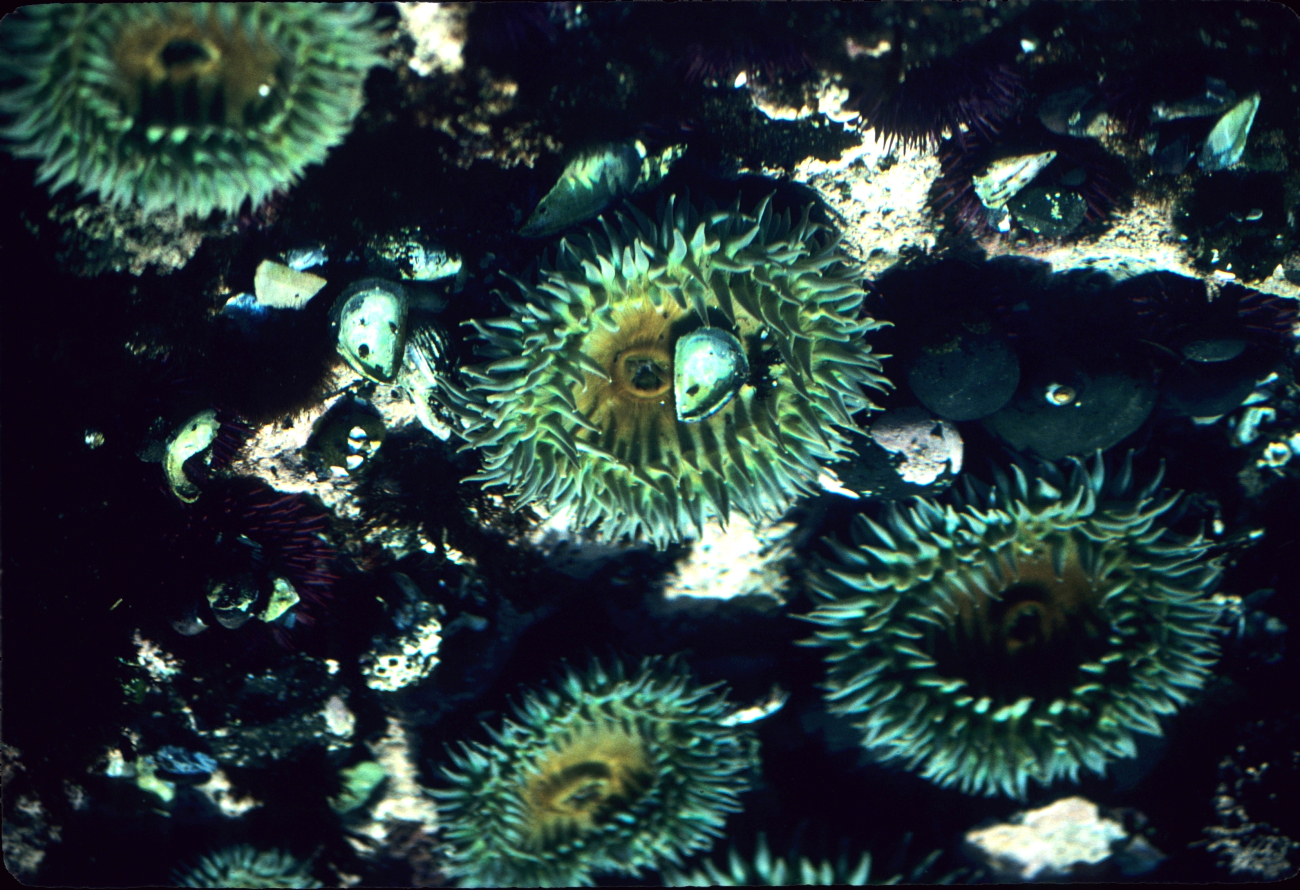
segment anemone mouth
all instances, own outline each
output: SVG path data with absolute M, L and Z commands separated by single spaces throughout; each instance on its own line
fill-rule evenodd
M 997 572 L 987 574 L 982 583 L 972 584 L 966 593 L 950 592 L 957 604 L 946 632 L 933 633 L 930 646 L 939 676 L 964 679 L 970 695 L 989 698 L 994 708 L 1010 704 L 1027 696 L 1039 700 L 1063 697 L 1080 681 L 1080 665 L 1104 655 L 1109 624 L 1100 609 L 1106 586 L 1089 577 L 1080 563 L 1075 542 L 1071 541 L 1060 571 L 1046 554 L 1034 554 L 1006 568 L 1000 580 Z
M 198 9 L 178 10 L 167 20 L 147 18 L 127 24 L 115 42 L 111 52 L 119 74 L 117 88 L 136 132 L 147 132 L 150 128 L 213 125 L 225 127 L 261 126 L 283 103 L 282 85 L 290 81 L 286 53 L 263 36 L 243 27 L 223 28 L 211 21 L 200 21 Z
M 660 399 L 672 391 L 672 358 L 665 350 L 656 346 L 635 346 L 619 353 L 613 364 L 613 376 L 620 395 L 625 397 L 637 399 Z
M 530 845 L 536 849 L 550 848 L 596 831 L 622 813 L 629 813 L 635 804 L 642 800 L 653 782 L 654 766 L 643 739 L 619 725 L 603 724 L 583 728 L 540 756 L 532 765 L 521 794 L 528 810 L 527 821 Z

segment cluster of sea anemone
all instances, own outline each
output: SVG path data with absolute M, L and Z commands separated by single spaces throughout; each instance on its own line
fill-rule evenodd
M 853 415 L 872 408 L 865 390 L 887 385 L 864 336 L 880 325 L 862 313 L 863 286 L 827 229 L 811 220 L 809 206 L 796 222 L 764 200 L 752 214 L 733 208 L 700 210 L 669 197 L 656 223 L 635 209 L 604 216 L 600 228 L 563 240 L 535 286 L 519 283 L 526 299 L 511 304 L 512 316 L 473 323 L 487 344 L 488 363 L 468 369 L 468 386 L 449 383 L 437 393 L 461 419 L 461 435 L 484 454 L 478 481 L 508 489 L 519 501 L 571 512 L 571 523 L 609 541 L 625 536 L 647 538 L 658 546 L 696 536 L 709 519 L 727 520 L 734 510 L 753 520 L 777 519 L 801 496 L 813 492 L 824 464 L 852 457 Z
M 381 45 L 371 4 L 253 3 L 106 3 L 33 5 L 6 19 L 1 30 L 3 73 L 22 83 L 0 97 L 0 109 L 10 118 L 1 131 L 14 155 L 40 160 L 38 179 L 55 191 L 71 183 L 113 205 L 138 204 L 146 213 L 172 207 L 180 214 L 236 213 L 246 199 L 255 207 L 276 190 L 290 187 L 309 164 L 322 162 L 330 148 L 344 139 L 363 103 L 363 87 L 368 71 L 379 62 Z
M 1217 656 L 1212 627 L 1217 612 L 1207 595 L 1221 571 L 1206 539 L 1177 537 L 1166 525 L 1178 497 L 1157 495 L 1159 479 L 1134 492 L 1130 462 L 1108 482 L 1100 457 L 1089 466 L 1077 462 L 1068 474 L 1049 466 L 1031 475 L 1018 465 L 993 488 L 969 483 L 965 503 L 945 504 L 923 499 L 890 513 L 885 525 L 859 515 L 851 544 L 834 543 L 834 553 L 809 582 L 820 603 L 808 618 L 820 626 L 810 643 L 826 647 L 829 675 L 825 695 L 832 711 L 855 718 L 866 746 L 882 761 L 899 763 L 941 785 L 974 794 L 1025 797 L 1028 784 L 1077 779 L 1081 766 L 1102 775 L 1109 760 L 1136 755 L 1136 733 L 1161 734 L 1160 718 L 1177 710 L 1204 683 Z
M 642 872 L 680 864 L 682 857 L 711 846 L 730 812 L 739 811 L 738 795 L 749 787 L 746 774 L 757 764 L 757 740 L 745 726 L 728 725 L 732 708 L 716 686 L 697 686 L 670 664 L 651 659 L 629 678 L 620 664 L 610 670 L 595 664 L 584 674 L 568 672 L 558 687 L 531 692 L 516 709 L 517 721 L 506 719 L 499 730 L 491 730 L 493 744 L 465 743 L 444 772 L 452 787 L 437 791 L 445 839 L 451 847 L 446 873 L 463 886 L 587 886 L 600 872 L 637 878 Z

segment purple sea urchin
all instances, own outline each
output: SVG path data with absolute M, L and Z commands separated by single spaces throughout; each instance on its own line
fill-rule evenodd
M 969 48 L 952 57 L 939 59 L 900 71 L 895 89 L 876 94 L 861 103 L 865 123 L 876 130 L 879 139 L 890 145 L 896 144 L 909 148 L 933 149 L 946 135 L 963 145 L 971 133 L 987 141 L 993 139 L 1016 110 L 1026 94 L 1023 78 L 1010 62 L 992 57 L 986 48 Z
M 1101 775 L 1110 759 L 1135 755 L 1135 733 L 1160 734 L 1160 717 L 1176 711 L 1205 680 L 1217 655 L 1212 626 L 1217 610 L 1206 595 L 1221 571 L 1204 538 L 1176 538 L 1160 521 L 1178 498 L 1156 496 L 1159 479 L 1133 493 L 1130 463 L 1107 485 L 1100 457 L 1089 468 L 1077 462 L 1068 477 L 1050 466 L 1032 478 L 1018 467 L 995 488 L 969 486 L 967 503 L 950 506 L 919 498 L 907 512 L 893 511 L 885 526 L 860 515 L 850 545 L 834 544 L 835 555 L 810 581 L 822 604 L 808 617 L 821 626 L 811 644 L 826 646 L 830 673 L 825 695 L 833 711 L 859 718 L 865 747 L 939 784 L 974 794 L 1024 797 L 1030 780 L 1045 786 L 1060 778 L 1076 779 L 1081 766 Z
M 327 605 L 336 580 L 336 550 L 324 535 L 328 518 L 299 495 L 284 494 L 261 485 L 249 486 L 237 481 L 223 484 L 186 509 L 187 533 L 200 543 L 196 568 L 206 573 L 209 601 L 220 624 L 236 628 L 253 615 L 271 623 L 278 641 L 285 643 L 284 629 L 296 623 L 311 624 L 313 610 Z M 288 611 L 290 617 L 275 621 Z
M 506 719 L 490 745 L 465 744 L 444 772 L 453 787 L 438 791 L 445 836 L 452 849 L 447 874 L 470 886 L 588 886 L 599 872 L 635 877 L 647 870 L 680 864 L 682 856 L 711 846 L 728 814 L 739 810 L 738 795 L 748 787 L 745 773 L 757 763 L 757 740 L 746 728 L 722 723 L 732 710 L 715 686 L 699 687 L 657 660 L 649 660 L 629 679 L 620 665 L 610 672 L 595 664 L 583 675 L 569 671 L 558 688 L 530 693 L 515 710 L 518 722 Z
M 535 287 L 519 284 L 526 297 L 507 318 L 472 323 L 489 346 L 490 363 L 468 369 L 468 387 L 448 383 L 434 392 L 462 419 L 462 437 L 485 453 L 478 481 L 510 489 L 521 501 L 571 511 L 573 524 L 611 541 L 625 535 L 647 538 L 660 547 L 698 533 L 709 517 L 726 521 L 734 509 L 753 520 L 778 518 L 802 495 L 813 492 L 823 464 L 851 455 L 852 415 L 871 408 L 863 387 L 882 388 L 887 384 L 864 336 L 881 325 L 861 315 L 863 288 L 824 227 L 810 221 L 811 206 L 796 223 L 764 201 L 752 215 L 733 209 L 698 211 L 670 197 L 657 224 L 636 210 L 604 216 L 600 228 L 563 241 Z M 679 342 L 694 331 L 713 327 L 740 341 L 750 374 L 719 409 L 694 423 L 679 420 L 682 399 L 674 391 L 674 361 Z
M 1054 135 L 1032 124 L 1028 142 L 1035 152 L 1050 150 L 1056 153 L 1055 157 L 1033 180 L 1031 185 L 1049 192 L 1077 195 L 1081 212 L 1080 227 L 1091 227 L 1104 224 L 1115 210 L 1126 203 L 1130 183 L 1121 163 L 1090 141 Z M 982 203 L 976 192 L 973 178 L 986 170 L 991 162 L 1015 154 L 1006 144 L 1021 140 L 1010 139 L 996 143 L 982 138 L 945 140 L 939 149 L 940 172 L 930 192 L 930 201 L 937 214 L 946 217 L 956 231 L 978 238 L 997 234 L 992 212 Z M 1036 232 L 1037 228 L 1025 213 L 1013 209 L 1012 215 L 1025 231 Z M 1025 188 L 1008 203 L 1013 204 L 1030 193 L 1032 188 Z M 1072 233 L 1058 234 L 1042 231 L 1042 237 L 1066 237 Z
M 5 70 L 23 83 L 0 98 L 0 109 L 12 116 L 2 131 L 15 155 L 39 159 L 38 182 L 50 181 L 51 192 L 72 183 L 112 204 L 136 203 L 147 212 L 173 207 L 181 214 L 236 213 L 246 198 L 255 206 L 274 191 L 293 184 L 307 165 L 322 162 L 328 150 L 344 138 L 362 104 L 366 72 L 380 61 L 380 44 L 370 4 L 204 3 L 148 4 L 108 3 L 31 6 L 6 19 L 0 28 Z

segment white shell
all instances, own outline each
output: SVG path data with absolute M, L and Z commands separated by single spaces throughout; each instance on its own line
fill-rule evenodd
M 995 210 L 1004 206 L 1007 201 L 1028 184 L 1049 164 L 1055 159 L 1058 152 L 1051 150 L 1041 153 L 1004 158 L 990 163 L 983 173 L 972 177 L 974 189 L 981 201 L 988 209 Z

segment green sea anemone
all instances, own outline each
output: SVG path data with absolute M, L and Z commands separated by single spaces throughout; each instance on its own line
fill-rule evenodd
M 757 763 L 757 740 L 749 730 L 720 722 L 733 711 L 716 686 L 698 687 L 669 664 L 650 659 L 629 680 L 620 665 L 609 672 L 596 663 L 583 675 L 568 671 L 558 688 L 530 693 L 516 709 L 518 722 L 506 719 L 499 731 L 490 730 L 494 744 L 466 743 L 444 772 L 453 787 L 438 791 L 444 835 L 452 850 L 445 871 L 463 886 L 588 886 L 597 872 L 636 877 L 644 870 L 679 864 L 682 856 L 710 847 L 729 813 L 739 811 L 738 795 L 748 787 L 745 773 Z
M 0 28 L 0 72 L 22 82 L 0 97 L 0 108 L 10 119 L 0 131 L 15 156 L 39 159 L 38 182 L 49 182 L 52 193 L 70 182 L 112 204 L 136 203 L 147 212 L 173 207 L 179 213 L 205 216 L 216 208 L 235 213 L 246 198 L 255 206 L 274 191 L 292 186 L 307 165 L 320 162 L 345 137 L 363 103 L 363 86 L 368 70 L 382 60 L 372 4 L 278 3 L 105 3 L 34 5 L 6 18 Z
M 311 861 L 301 862 L 290 854 L 281 850 L 259 851 L 247 844 L 228 847 L 200 858 L 196 865 L 176 875 L 177 886 L 205 888 L 318 888 L 324 886 L 310 874 Z
M 905 876 L 900 874 L 872 880 L 872 855 L 865 852 L 851 870 L 849 858 L 841 856 L 835 863 L 824 859 L 815 865 L 807 857 L 772 857 L 764 834 L 759 833 L 753 858 L 745 858 L 733 845 L 724 868 L 709 860 L 688 873 L 668 867 L 663 872 L 664 885 L 672 887 L 724 886 L 860 886 L 923 882 L 925 874 L 942 853 L 941 849 L 934 851 Z M 924 883 L 950 883 L 955 874 Z
M 1222 570 L 1205 539 L 1176 537 L 1161 521 L 1179 496 L 1156 497 L 1159 477 L 1134 494 L 1130 462 L 1107 484 L 1100 455 L 1090 467 L 1076 461 L 1069 474 L 1048 466 L 1032 477 L 1018 467 L 994 489 L 970 484 L 965 504 L 947 505 L 924 499 L 889 515 L 887 528 L 862 515 L 855 522 L 851 547 L 832 542 L 836 556 L 812 574 L 811 588 L 822 604 L 808 617 L 821 626 L 811 644 L 829 647 L 826 698 L 834 712 L 859 718 L 865 746 L 886 762 L 898 762 L 943 786 L 955 786 L 970 794 L 1024 796 L 1029 779 L 1045 786 L 1061 777 L 1076 779 L 1081 765 L 1101 775 L 1110 759 L 1135 755 L 1134 733 L 1161 734 L 1160 716 L 1172 713 L 1203 684 L 1217 655 L 1212 626 L 1218 611 L 1207 595 Z
M 837 239 L 809 218 L 809 206 L 798 222 L 773 211 L 765 199 L 751 216 L 737 209 L 698 211 L 669 197 L 657 224 L 635 209 L 607 216 L 581 236 L 563 240 L 534 288 L 517 282 L 525 297 L 507 318 L 472 323 L 487 344 L 489 363 L 468 369 L 469 385 L 440 387 L 437 394 L 462 420 L 462 436 L 484 452 L 483 469 L 474 479 L 510 490 L 520 501 L 570 513 L 571 523 L 605 540 L 641 536 L 661 547 L 699 533 L 707 518 L 728 519 L 733 507 L 754 521 L 777 519 L 800 496 L 814 491 L 823 463 L 850 458 L 854 414 L 872 407 L 862 388 L 887 385 L 863 335 L 882 325 L 861 315 L 863 293 L 859 277 L 837 249 Z M 678 391 L 682 378 L 705 374 Z M 728 348 L 744 353 L 721 361 Z M 708 405 L 698 401 L 715 388 Z

